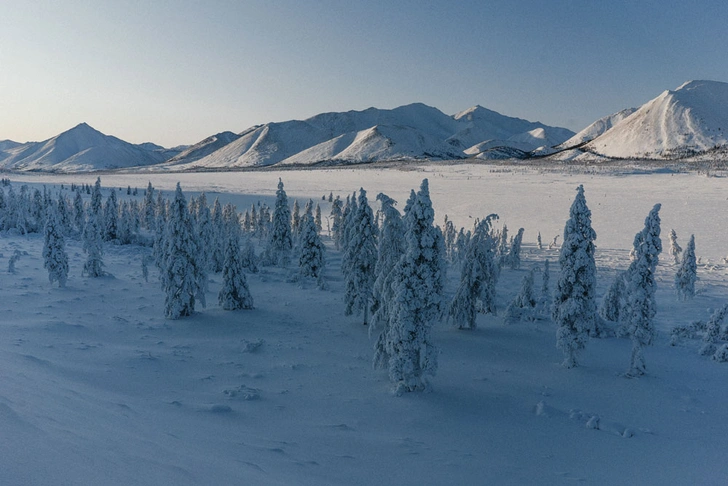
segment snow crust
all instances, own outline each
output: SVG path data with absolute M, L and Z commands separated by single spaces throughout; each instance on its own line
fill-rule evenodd
M 626 269 L 633 238 L 653 204 L 661 202 L 662 228 L 675 228 L 682 245 L 695 233 L 699 260 L 695 298 L 679 302 L 671 285 L 677 267 L 666 257 L 657 266 L 657 343 L 646 349 L 648 376 L 637 379 L 624 378 L 631 346 L 626 339 L 591 339 L 583 353 L 580 368 L 563 371 L 555 344 L 555 326 L 548 320 L 504 325 L 502 316 L 479 315 L 477 330 L 457 331 L 440 322 L 432 330 L 440 365 L 430 393 L 392 397 L 386 372 L 371 369 L 373 342 L 359 319 L 343 316 L 343 281 L 337 270 L 341 257 L 326 238 L 328 291 L 290 281 L 286 271 L 266 268 L 247 277 L 256 310 L 227 312 L 215 305 L 220 276 L 211 276 L 207 308 L 177 322 L 163 319 L 163 294 L 153 269 L 145 283 L 139 260 L 150 248 L 108 245 L 104 257 L 106 278 L 81 278 L 84 256 L 77 238 L 66 239 L 71 274 L 64 290 L 49 285 L 42 261 L 42 236 L 0 234 L 0 428 L 3 432 L 0 477 L 1 484 L 128 484 L 147 485 L 238 484 L 276 485 L 419 484 L 563 484 L 575 482 L 657 484 L 722 484 L 728 472 L 724 457 L 728 432 L 728 367 L 698 354 L 698 340 L 669 347 L 670 328 L 708 317 L 725 303 L 728 290 L 724 227 L 728 227 L 725 195 L 728 178 L 685 174 L 584 174 L 482 165 L 414 165 L 405 170 L 341 169 L 189 174 L 111 174 L 102 176 L 104 187 L 145 187 L 148 180 L 169 196 L 179 179 L 189 196 L 204 190 L 243 209 L 260 200 L 272 206 L 278 176 L 283 178 L 289 198 L 321 200 L 323 194 L 345 195 L 363 185 L 370 193 L 383 192 L 400 201 L 427 176 L 438 224 L 447 213 L 457 226 L 472 227 L 473 219 L 495 211 L 510 228 L 525 227 L 520 270 L 503 269 L 497 288 L 498 307 L 504 309 L 517 293 L 524 275 L 548 259 L 554 264 L 559 251 L 535 248 L 538 231 L 548 241 L 563 230 L 576 185 L 584 183 L 596 233 L 597 297 L 600 301 L 617 271 Z M 57 191 L 60 183 L 94 183 L 95 174 L 8 174 L 15 187 L 24 183 Z M 459 272 L 450 270 L 445 294 L 452 297 Z M 12 274 L 5 271 L 15 249 L 23 252 Z

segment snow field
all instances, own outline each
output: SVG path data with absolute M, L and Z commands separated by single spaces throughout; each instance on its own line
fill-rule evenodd
M 173 321 L 163 319 L 163 295 L 152 267 L 148 283 L 141 277 L 141 247 L 106 246 L 104 260 L 109 276 L 94 280 L 80 277 L 84 258 L 78 239 L 66 239 L 71 271 L 65 289 L 49 286 L 41 255 L 42 236 L 0 236 L 0 368 L 1 483 L 12 484 L 562 484 L 578 480 L 601 484 L 721 484 L 728 473 L 721 455 L 728 445 L 725 380 L 728 368 L 698 355 L 699 340 L 670 347 L 667 332 L 676 324 L 706 318 L 726 300 L 725 231 L 725 180 L 686 174 L 595 176 L 494 171 L 488 166 L 425 166 L 412 171 L 348 170 L 216 174 L 102 175 L 103 187 L 145 187 L 147 179 L 170 195 L 178 179 L 188 196 L 205 189 L 210 204 L 216 195 L 244 210 L 260 198 L 272 205 L 277 179 L 282 176 L 290 202 L 311 198 L 323 205 L 322 194 L 345 195 L 362 185 L 372 197 L 381 190 L 399 201 L 400 211 L 410 190 L 428 176 L 438 224 L 446 212 L 458 227 L 496 211 L 512 231 L 525 227 L 521 270 L 504 269 L 497 289 L 500 313 L 518 292 L 523 275 L 549 257 L 552 290 L 558 268 L 558 250 L 536 250 L 535 237 L 540 230 L 545 244 L 562 231 L 577 184 L 583 183 L 596 234 L 597 294 L 600 300 L 617 271 L 627 268 L 631 243 L 653 203 L 662 202 L 663 244 L 674 227 L 683 248 L 694 232 L 699 256 L 697 294 L 693 300 L 678 303 L 672 285 L 676 269 L 664 251 L 657 272 L 657 344 L 646 349 L 648 376 L 626 380 L 631 343 L 622 339 L 589 340 L 578 369 L 561 369 L 561 353 L 555 348 L 555 326 L 549 321 L 503 325 L 502 316 L 478 316 L 478 331 L 457 331 L 437 323 L 432 333 L 441 353 L 432 393 L 392 396 L 386 372 L 371 370 L 372 340 L 358 317 L 343 317 L 343 278 L 339 272 L 340 254 L 328 246 L 326 276 L 331 290 L 319 291 L 313 282 L 291 283 L 287 271 L 268 267 L 247 276 L 256 309 L 226 313 L 216 305 L 221 275 L 211 275 L 207 306 L 189 318 Z M 94 182 L 96 176 L 21 175 L 9 176 L 14 183 Z M 25 251 L 12 275 L 6 273 L 8 259 L 16 248 Z M 453 293 L 460 271 L 449 269 L 447 296 Z

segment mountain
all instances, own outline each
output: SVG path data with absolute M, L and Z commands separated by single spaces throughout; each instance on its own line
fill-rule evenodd
M 515 138 L 502 144 L 529 151 L 546 144 L 557 144 L 573 135 L 572 131 L 501 115 L 496 112 L 477 106 L 453 116 L 447 115 L 435 108 L 419 103 L 415 103 L 392 109 L 371 108 L 361 111 L 323 113 L 307 119 L 265 124 L 253 127 L 212 153 L 195 160 L 179 158 L 175 168 L 188 169 L 202 168 L 257 167 L 276 165 L 310 165 L 320 163 L 358 163 L 402 159 L 458 159 L 473 155 L 466 149 L 484 141 Z
M 165 165 L 179 165 L 194 162 L 218 150 L 228 144 L 240 138 L 240 135 L 227 131 L 216 134 L 182 150 L 165 162 Z
M 75 127 L 43 142 L 29 142 L 4 151 L 8 155 L 0 161 L 0 169 L 67 172 L 98 170 L 156 164 L 164 160 L 164 153 L 139 147 L 121 140 L 115 137 L 106 135 L 94 129 L 84 122 Z
M 20 144 L 22 143 L 11 141 L 13 140 L 0 140 L 0 159 L 4 158 L 3 157 L 3 153 L 4 153 L 8 150 L 15 148 L 23 144 Z
M 609 130 L 636 111 L 636 108 L 628 108 L 611 115 L 599 119 L 580 131 L 575 135 L 559 145 L 557 148 L 562 149 L 566 149 L 578 146 L 591 141 Z
M 654 158 L 661 159 L 686 157 L 722 146 L 728 145 L 728 83 L 712 81 L 689 81 L 673 91 L 668 90 L 647 103 L 584 146 L 583 150 L 599 155 L 614 158 Z

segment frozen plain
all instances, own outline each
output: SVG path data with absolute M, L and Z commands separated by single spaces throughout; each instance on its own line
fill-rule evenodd
M 80 277 L 83 256 L 78 240 L 67 240 L 72 272 L 65 290 L 50 286 L 41 261 L 42 238 L 0 235 L 0 429 L 0 483 L 9 484 L 570 484 L 576 481 L 597 484 L 724 484 L 728 474 L 723 456 L 728 447 L 727 387 L 728 367 L 697 355 L 698 340 L 669 347 L 668 331 L 675 325 L 709 317 L 710 310 L 728 303 L 725 257 L 728 253 L 728 179 L 689 173 L 576 173 L 490 166 L 428 164 L 401 170 L 383 168 L 180 174 L 101 174 L 103 187 L 146 187 L 147 181 L 170 194 L 178 180 L 188 196 L 202 191 L 245 210 L 260 199 L 272 203 L 278 177 L 282 177 L 290 200 L 320 199 L 331 192 L 344 196 L 364 186 L 371 202 L 382 191 L 404 204 L 410 190 L 428 177 L 438 224 L 447 213 L 457 226 L 470 227 L 474 218 L 496 212 L 512 232 L 525 227 L 523 269 L 504 270 L 497 290 L 500 310 L 515 296 L 524 272 L 550 258 L 555 281 L 557 251 L 534 248 L 539 230 L 545 243 L 562 232 L 577 185 L 584 184 L 595 230 L 600 298 L 618 270 L 626 269 L 632 240 L 652 206 L 660 201 L 664 247 L 670 227 L 676 230 L 683 247 L 693 232 L 700 257 L 698 295 L 690 302 L 677 302 L 672 285 L 675 268 L 664 253 L 658 271 L 658 342 L 646 352 L 649 375 L 639 379 L 624 379 L 631 344 L 625 339 L 592 340 L 583 354 L 581 368 L 562 370 L 551 321 L 505 325 L 500 317 L 480 316 L 477 332 L 454 331 L 444 323 L 436 325 L 435 338 L 440 350 L 440 368 L 431 393 L 392 396 L 385 371 L 371 370 L 372 342 L 356 317 L 344 317 L 338 252 L 328 251 L 330 291 L 288 282 L 287 272 L 268 268 L 248 279 L 256 310 L 226 313 L 215 304 L 220 275 L 212 275 L 207 307 L 190 318 L 174 321 L 163 319 L 162 294 L 153 269 L 148 283 L 141 278 L 141 247 L 107 247 L 105 262 L 110 276 L 95 280 Z M 94 182 L 96 175 L 11 174 L 13 185 Z M 7 260 L 15 248 L 27 251 L 14 274 L 7 274 Z M 448 290 L 451 295 L 459 271 L 450 269 Z M 585 427 L 593 416 L 599 416 L 599 430 Z

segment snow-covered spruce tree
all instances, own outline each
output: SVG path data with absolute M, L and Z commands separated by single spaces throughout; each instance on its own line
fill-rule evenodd
M 534 270 L 532 269 L 523 277 L 520 290 L 514 299 L 507 307 L 505 312 L 504 321 L 507 324 L 511 324 L 521 320 L 534 320 L 537 302 L 534 295 Z
M 272 226 L 264 252 L 264 259 L 266 264 L 286 266 L 290 263 L 291 253 L 293 244 L 291 230 L 291 213 L 288 204 L 288 199 L 281 179 L 279 177 L 278 189 L 276 193 L 276 201 L 273 216 Z
M 393 300 L 395 269 L 405 250 L 404 233 L 405 235 L 404 223 L 399 212 L 395 207 L 396 201 L 385 194 L 381 193 L 376 196 L 381 205 L 381 212 L 383 219 L 379 237 L 377 259 L 375 266 L 375 279 L 372 289 L 372 314 L 370 334 L 376 330 L 381 328 L 375 344 L 373 364 L 375 368 L 386 368 L 389 360 L 386 349 L 387 328 L 390 316 L 390 308 Z
M 204 307 L 205 297 L 203 292 L 206 276 L 203 264 L 199 257 L 199 246 L 194 229 L 191 217 L 187 208 L 186 200 L 178 183 L 176 188 L 175 197 L 170 206 L 169 217 L 166 233 L 166 259 L 162 274 L 162 279 L 165 296 L 165 316 L 171 319 L 175 319 L 191 315 L 195 308 L 196 299 L 200 301 Z
M 58 221 L 60 225 L 64 235 L 70 235 L 72 227 L 72 220 L 67 198 L 65 196 L 62 191 L 59 191 L 57 203 L 57 212 Z
M 704 343 L 699 352 L 701 355 L 706 356 L 712 355 L 716 352 L 717 346 L 721 337 L 721 329 L 722 323 L 728 313 L 728 303 L 721 308 L 714 311 L 706 325 L 705 332 L 703 339 L 703 343 Z
M 110 241 L 118 239 L 118 203 L 115 189 L 112 188 L 108 198 L 104 207 L 104 232 L 103 237 L 105 241 Z
M 675 230 L 671 229 L 669 234 L 669 238 L 670 244 L 668 251 L 669 255 L 673 258 L 675 266 L 676 265 L 680 264 L 680 254 L 683 250 L 677 242 L 677 236 Z
M 395 296 L 392 304 L 390 321 L 387 334 L 386 349 L 389 356 L 389 375 L 398 393 L 427 389 L 427 376 L 434 376 L 437 369 L 437 350 L 431 338 L 431 329 L 435 321 L 441 314 L 443 291 L 441 248 L 442 242 L 433 226 L 434 214 L 429 194 L 428 180 L 424 178 L 419 191 L 406 216 L 406 251 L 397 266 L 397 277 L 395 281 Z
M 131 244 L 133 235 L 133 228 L 134 224 L 132 215 L 130 205 L 128 200 L 122 200 L 120 207 L 120 214 L 118 220 L 118 239 L 120 244 L 124 245 Z
M 476 317 L 478 310 L 487 313 L 495 313 L 495 285 L 498 274 L 495 259 L 495 242 L 491 235 L 491 221 L 499 219 L 497 215 L 492 214 L 477 223 L 473 234 L 464 253 L 462 262 L 460 282 L 453 299 L 448 308 L 448 316 L 453 326 L 459 329 L 476 329 Z
M 217 273 L 221 272 L 224 264 L 224 224 L 223 208 L 217 197 L 213 203 L 213 207 L 210 215 L 212 235 L 210 243 L 211 247 L 208 252 L 209 260 L 209 265 L 212 272 Z
M 91 194 L 90 209 L 96 216 L 96 220 L 103 229 L 103 208 L 102 203 L 101 184 L 100 177 L 98 177 L 95 183 Z
M 78 234 L 82 233 L 85 225 L 85 221 L 86 217 L 83 199 L 80 190 L 76 190 L 75 192 L 73 204 L 73 220 L 74 226 Z
M 621 320 L 621 312 L 624 307 L 624 301 L 626 297 L 626 283 L 625 285 L 626 272 L 618 272 L 603 299 L 599 309 L 599 314 L 604 320 L 619 323 Z
M 342 217 L 343 215 L 342 202 L 339 196 L 337 196 L 333 201 L 330 216 L 332 221 L 331 228 L 331 235 L 336 249 L 341 250 L 342 228 Z
M 217 241 L 221 233 L 219 229 L 213 227 L 212 219 L 210 209 L 208 205 L 205 192 L 198 197 L 197 208 L 196 229 L 198 241 L 200 242 L 201 250 L 200 257 L 205 264 L 205 268 L 209 271 L 214 271 L 213 258 L 212 254 L 214 249 L 223 243 Z
M 344 300 L 345 304 L 345 315 L 359 314 L 363 313 L 363 324 L 368 325 L 372 293 L 372 289 L 375 278 L 375 269 L 377 257 L 377 251 L 376 230 L 373 213 L 367 199 L 365 190 L 361 187 L 358 202 L 354 207 L 356 211 L 351 214 L 348 230 L 349 235 L 344 257 L 346 264 L 344 268 L 345 288 Z
M 318 234 L 314 219 L 310 214 L 305 214 L 300 222 L 299 249 L 299 272 L 301 276 L 317 278 L 321 277 L 325 261 L 325 249 Z
M 514 269 L 519 269 L 521 262 L 521 257 L 520 257 L 522 241 L 524 230 L 524 228 L 520 228 L 517 234 L 513 239 L 511 243 L 509 252 L 507 257 L 507 261 L 509 268 Z
M 156 207 L 154 199 L 154 189 L 150 181 L 148 184 L 144 195 L 143 206 L 143 214 L 142 221 L 143 227 L 149 230 L 153 230 L 155 221 L 155 209 Z
M 343 215 L 341 247 L 343 252 L 341 265 L 343 274 L 347 274 L 347 269 L 349 264 L 347 251 L 349 246 L 349 241 L 357 214 L 358 208 L 356 198 L 356 191 L 351 197 L 347 198 L 347 203 L 344 209 Z
M 447 261 L 451 264 L 455 263 L 456 253 L 455 247 L 457 236 L 457 232 L 454 225 L 451 220 L 449 220 L 447 215 L 445 215 L 444 223 L 444 227 L 443 234 L 445 242 L 446 256 Z
M 537 240 L 537 248 L 538 250 L 542 250 L 543 248 L 542 240 L 540 231 L 539 233 L 538 231 Z
M 659 211 L 662 205 L 656 204 L 646 218 L 644 229 L 635 236 L 633 248 L 635 259 L 627 270 L 626 283 L 626 297 L 625 308 L 620 313 L 632 342 L 632 349 L 630 367 L 627 376 L 639 376 L 645 374 L 646 369 L 643 351 L 643 346 L 652 344 L 656 333 L 653 320 L 656 313 L 655 295 L 656 287 L 655 272 L 662 247 L 660 236 L 660 222 Z
M 455 244 L 455 254 L 456 254 L 454 263 L 461 263 L 465 258 L 469 242 L 469 237 L 465 230 L 461 227 L 458 233 Z
M 57 212 L 53 205 L 50 205 L 47 210 L 44 229 L 44 245 L 42 254 L 44 259 L 44 268 L 48 269 L 49 280 L 51 284 L 58 281 L 59 287 L 64 287 L 67 280 L 69 270 L 68 257 L 65 250 L 65 241 L 62 230 L 57 218 Z
M 232 205 L 226 205 L 224 210 L 226 223 L 223 233 L 225 242 L 224 261 L 222 272 L 222 285 L 218 295 L 218 301 L 223 310 L 253 309 L 253 300 L 248 287 L 240 245 L 240 226 L 237 220 L 237 214 Z
M 508 228 L 506 224 L 504 224 L 502 229 L 499 234 L 498 244 L 497 249 L 497 260 L 499 267 L 504 266 L 507 261 L 509 244 L 508 235 Z
M 102 276 L 104 273 L 102 268 L 103 264 L 102 258 L 103 254 L 103 244 L 101 230 L 99 226 L 94 213 L 89 210 L 83 233 L 83 251 L 88 255 L 82 271 L 82 275 L 94 278 Z
M 683 254 L 681 264 L 675 276 L 675 285 L 679 300 L 687 300 L 695 296 L 695 283 L 697 279 L 697 268 L 695 252 L 695 244 L 694 235 L 691 235 L 689 242 Z
M 597 312 L 595 300 L 596 280 L 596 266 L 594 256 L 596 234 L 591 225 L 591 213 L 586 204 L 583 186 L 577 187 L 577 195 L 570 209 L 570 217 L 565 226 L 562 246 L 559 255 L 560 273 L 557 280 L 552 311 L 552 318 L 557 325 L 557 346 L 564 354 L 563 366 L 569 368 L 578 366 L 577 355 L 585 346 L 589 334 L 595 327 Z
M 317 203 L 315 207 L 314 214 L 314 222 L 318 233 L 321 233 L 323 228 L 322 223 L 322 214 L 320 204 Z
M 299 233 L 301 221 L 300 208 L 299 204 L 297 199 L 295 199 L 293 205 L 291 213 L 291 232 L 293 236 L 293 240 L 297 238 Z

